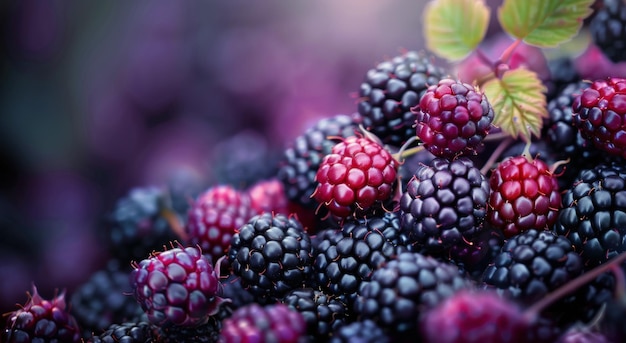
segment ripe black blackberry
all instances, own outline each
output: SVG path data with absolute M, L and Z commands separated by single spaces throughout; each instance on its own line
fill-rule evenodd
M 241 307 L 254 302 L 255 300 L 254 296 L 250 293 L 242 286 L 241 282 L 241 278 L 235 275 L 236 274 L 229 273 L 226 277 L 222 276 L 219 281 L 220 282 L 219 293 L 220 297 L 230 300 L 230 307 L 234 309 Z
M 422 95 L 428 86 L 436 84 L 448 74 L 443 68 L 436 66 L 430 58 L 423 54 L 413 51 L 408 51 L 387 61 L 379 63 L 375 68 L 368 70 L 365 77 L 365 81 L 361 84 L 359 92 L 358 112 L 363 118 L 363 124 L 365 128 L 373 133 L 381 139 L 383 143 L 399 147 L 410 138 L 415 136 L 414 124 L 416 115 L 410 109 L 418 104 Z
M 398 212 L 388 212 L 384 216 L 355 220 L 346 221 L 340 230 L 330 230 L 324 231 L 324 237 L 314 248 L 313 276 L 313 284 L 332 294 L 340 296 L 346 296 L 349 304 L 351 304 L 362 284 L 370 279 L 372 272 L 387 261 L 395 257 L 398 253 L 412 249 L 400 231 L 400 217 Z
M 157 340 L 156 327 L 146 322 L 125 322 L 120 324 L 111 324 L 105 331 L 100 334 L 95 334 L 86 341 L 89 343 L 116 343 L 120 342 L 129 343 L 141 343 L 156 342 Z
M 550 73 L 549 79 L 545 81 L 545 85 L 547 86 L 548 90 L 546 97 L 548 102 L 552 101 L 565 87 L 580 80 L 580 76 L 577 71 L 572 57 L 568 56 L 563 56 L 552 59 L 548 61 L 548 66 Z
M 377 325 L 373 320 L 363 320 L 361 321 L 353 322 L 342 326 L 338 328 L 330 339 L 329 343 L 387 343 L 391 342 L 390 337 L 386 335 L 382 328 Z
M 564 193 L 562 201 L 563 207 L 560 212 L 554 230 L 558 234 L 566 236 L 572 243 L 576 252 L 581 256 L 586 270 L 605 262 L 620 253 L 626 251 L 626 166 L 623 161 L 616 160 L 607 163 L 603 163 L 591 168 L 582 170 L 571 188 Z
M 403 252 L 374 271 L 369 282 L 365 283 L 359 293 L 354 310 L 359 316 L 359 320 L 371 319 L 386 330 L 392 337 L 409 337 L 417 333 L 418 318 L 421 313 L 435 306 L 448 297 L 462 289 L 470 289 L 474 287 L 474 283 L 460 274 L 458 269 L 455 265 L 440 261 L 430 256 L 412 252 Z
M 544 230 L 530 229 L 510 238 L 503 246 L 499 254 L 495 257 L 494 261 L 485 271 L 483 278 L 486 288 L 493 289 L 525 306 L 530 306 L 561 286 L 581 275 L 584 270 L 582 260 L 566 237 L 558 235 L 552 231 Z M 581 302 L 581 296 L 586 291 L 583 286 L 576 292 L 563 298 L 543 311 L 543 315 L 554 322 L 557 326 L 562 327 L 582 318 L 582 314 L 587 310 L 587 304 Z
M 278 179 L 284 183 L 285 191 L 288 199 L 306 208 L 313 209 L 319 205 L 311 197 L 317 185 L 315 176 L 324 156 L 330 153 L 332 148 L 337 142 L 333 137 L 341 137 L 346 138 L 354 135 L 360 122 L 358 115 L 351 116 L 342 114 L 320 119 L 313 127 L 306 130 L 304 134 L 298 136 L 284 152 L 283 159 L 279 162 Z
M 119 199 L 112 212 L 107 218 L 108 228 L 108 240 L 112 255 L 123 263 L 145 259 L 152 251 L 159 250 L 171 241 L 176 240 L 177 237 L 166 219 L 161 212 L 168 203 L 167 193 L 158 187 L 137 187 L 130 190 L 123 198 Z
M 293 289 L 303 287 L 308 276 L 312 269 L 312 249 L 310 236 L 304 231 L 301 223 L 294 217 L 288 217 L 282 214 L 264 213 L 253 217 L 236 232 L 232 239 L 228 257 L 233 273 L 241 278 L 242 286 L 255 296 L 256 300 L 260 302 L 267 302 L 280 298 Z
M 73 293 L 71 297 L 71 312 L 76 319 L 82 331 L 83 338 L 89 338 L 93 332 L 98 333 L 102 332 L 115 323 L 121 323 L 129 321 L 143 313 L 142 309 L 135 299 L 130 295 L 132 290 L 129 282 L 130 266 L 123 268 L 117 260 L 111 260 L 104 268 L 97 271 L 90 276 L 89 280 L 79 286 Z
M 626 4 L 621 0 L 602 0 L 602 7 L 597 10 L 590 23 L 590 30 L 592 38 L 595 43 L 601 50 L 611 61 L 616 62 L 626 61 L 626 54 L 623 53 L 626 48 Z
M 349 317 L 349 313 L 346 302 L 340 297 L 326 294 L 322 291 L 310 288 L 299 288 L 291 291 L 281 299 L 281 302 L 301 313 L 306 323 L 307 329 L 307 334 L 311 342 L 322 341 L 326 341 L 332 336 L 334 331 L 348 322 Z
M 435 158 L 428 164 L 423 164 L 418 167 L 401 198 L 400 205 L 402 212 L 402 230 L 408 237 L 410 241 L 429 254 L 441 256 L 449 256 L 452 251 L 462 255 L 452 257 L 461 261 L 466 257 L 463 251 L 471 245 L 481 243 L 476 240 L 481 232 L 487 209 L 487 201 L 489 197 L 489 184 L 488 180 L 473 163 L 469 158 L 463 157 L 451 161 L 441 158 Z
M 207 323 L 194 327 L 175 326 L 165 327 L 159 327 L 157 333 L 158 338 L 157 343 L 176 343 L 180 342 L 191 343 L 216 343 L 218 342 L 223 320 L 231 316 L 234 309 L 233 308 L 230 303 L 224 303 L 216 314 L 210 317 Z

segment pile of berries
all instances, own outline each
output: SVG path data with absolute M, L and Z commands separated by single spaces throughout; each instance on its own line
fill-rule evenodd
M 586 82 L 571 70 L 572 63 L 555 63 L 549 81 L 551 87 L 542 135 L 526 142 L 505 136 L 494 124 L 494 106 L 480 88 L 462 81 L 425 54 L 409 50 L 366 71 L 353 115 L 339 114 L 321 118 L 278 152 L 255 151 L 254 141 L 242 136 L 229 142 L 228 166 L 220 169 L 217 182 L 183 195 L 165 187 L 136 187 L 112 208 L 105 236 L 112 259 L 105 269 L 97 271 L 68 299 L 62 291 L 48 301 L 33 287 L 27 302 L 5 317 L 1 341 L 10 343 L 33 342 L 408 342 L 609 342 L 626 340 L 623 262 L 626 257 L 626 79 L 617 76 Z M 626 41 L 626 4 L 607 0 L 590 23 L 593 35 L 612 61 L 626 54 L 606 41 Z M 266 161 L 260 174 L 228 172 L 253 168 Z M 504 149 L 510 143 L 522 144 L 522 149 Z M 258 157 L 279 155 L 278 160 Z

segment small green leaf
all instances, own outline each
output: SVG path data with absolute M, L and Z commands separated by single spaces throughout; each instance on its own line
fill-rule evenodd
M 553 47 L 569 40 L 577 34 L 581 27 L 584 19 L 592 13 L 591 6 L 595 0 L 505 0 L 498 12 L 498 19 L 503 29 L 511 35 L 519 39 L 523 39 L 526 43 L 540 47 Z
M 424 18 L 423 23 L 426 43 L 426 47 L 435 54 L 451 61 L 461 60 L 474 50 L 483 39 L 485 35 L 489 21 L 489 8 L 484 4 L 482 0 L 433 0 L 427 4 L 423 13 Z
M 495 115 L 493 124 L 515 138 L 521 137 L 525 141 L 529 141 L 532 135 L 540 137 L 543 119 L 548 116 L 545 96 L 546 88 L 534 72 L 523 68 L 505 71 L 500 79 L 494 78 L 484 84 L 483 91 L 494 109 Z

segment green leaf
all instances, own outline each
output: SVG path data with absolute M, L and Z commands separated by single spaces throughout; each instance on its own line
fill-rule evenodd
M 493 124 L 515 138 L 521 137 L 525 141 L 529 141 L 532 135 L 540 137 L 543 119 L 548 116 L 545 96 L 546 88 L 534 72 L 523 68 L 519 68 L 505 71 L 500 79 L 494 78 L 483 85 L 483 90 L 495 113 Z
M 439 56 L 447 59 L 453 61 L 461 60 L 474 50 L 483 39 L 485 35 L 489 21 L 489 9 L 481 0 L 433 0 L 427 4 L 423 13 L 423 21 L 426 44 L 427 49 Z
M 553 47 L 569 40 L 577 34 L 581 27 L 584 19 L 592 13 L 591 6 L 595 0 L 505 0 L 498 12 L 498 18 L 502 27 L 507 33 L 532 45 L 540 47 Z

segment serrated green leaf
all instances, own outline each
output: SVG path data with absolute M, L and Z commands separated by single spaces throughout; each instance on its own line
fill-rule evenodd
M 483 91 L 494 109 L 495 115 L 493 124 L 515 138 L 519 137 L 526 141 L 530 140 L 531 135 L 540 136 L 543 120 L 548 115 L 546 104 L 545 87 L 534 72 L 523 68 L 505 71 L 500 79 L 496 78 L 492 79 L 483 85 Z
M 426 44 L 427 49 L 439 56 L 447 59 L 453 61 L 461 60 L 474 50 L 483 39 L 485 35 L 489 21 L 489 17 L 490 9 L 480 0 L 433 0 L 427 4 L 423 13 L 424 19 L 423 21 Z
M 498 12 L 498 19 L 503 29 L 511 35 L 519 39 L 523 39 L 526 43 L 540 47 L 553 47 L 569 40 L 577 34 L 581 27 L 584 19 L 592 13 L 591 6 L 595 0 L 505 0 Z

